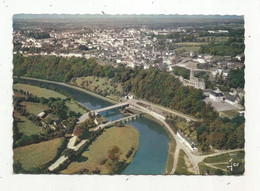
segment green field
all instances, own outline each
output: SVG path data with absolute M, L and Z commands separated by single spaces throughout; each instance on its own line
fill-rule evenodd
M 226 111 L 221 111 L 219 112 L 219 116 L 222 118 L 227 117 L 231 119 L 235 117 L 238 113 L 238 111 L 236 110 L 228 110 Z
M 57 138 L 48 141 L 40 142 L 42 143 L 33 144 L 16 148 L 14 150 L 14 162 L 18 162 L 18 160 L 21 164 L 23 169 L 28 170 L 32 168 L 39 167 L 49 162 L 54 159 L 57 153 L 57 150 L 60 146 L 62 144 L 63 138 Z
M 191 175 L 195 174 L 192 169 L 192 165 L 189 160 L 187 156 L 183 150 L 181 149 L 179 153 L 178 161 L 177 166 L 177 167 L 174 174 L 179 175 Z
M 64 99 L 67 97 L 55 91 L 44 88 L 41 88 L 36 86 L 25 84 L 14 84 L 13 87 L 15 89 L 20 90 L 20 89 L 24 91 L 28 91 L 30 93 L 39 97 L 43 97 L 47 98 L 51 97 Z M 75 104 L 74 104 L 69 101 L 67 101 L 66 104 L 70 110 L 76 112 L 74 113 L 78 113 L 78 112 L 82 114 L 86 112 L 80 107 Z
M 226 42 L 227 41 L 229 37 L 225 36 L 216 36 L 215 38 L 214 36 L 215 42 Z M 211 39 L 211 37 L 202 37 L 198 37 L 199 40 L 203 40 L 203 38 L 206 42 L 208 38 L 209 38 L 209 42 Z
M 28 91 L 30 93 L 39 97 L 43 97 L 47 98 L 52 97 L 56 98 L 58 97 L 64 99 L 67 97 L 59 93 L 52 90 L 47 89 L 45 88 L 41 88 L 36 86 L 25 84 L 20 84 L 18 83 L 13 85 L 13 89 L 15 89 L 20 90 L 20 89 L 24 91 Z
M 200 174 L 203 175 L 225 175 L 226 173 L 226 172 L 220 169 L 213 168 L 208 166 L 203 163 L 199 163 Z
M 44 105 L 40 103 L 26 102 L 21 102 L 20 105 L 24 105 L 26 109 L 27 112 L 32 113 L 36 115 L 37 115 L 41 112 L 45 110 L 51 109 L 46 105 Z
M 188 52 L 192 51 L 195 52 L 199 52 L 197 51 L 201 48 L 198 46 L 184 46 L 180 47 L 173 49 L 178 53 L 184 52 Z
M 25 117 L 20 115 L 19 113 L 15 111 L 14 116 L 16 118 L 18 118 L 21 119 L 17 122 L 17 126 L 19 133 L 23 133 L 25 135 L 29 135 L 27 136 L 34 134 L 39 134 L 37 133 L 41 132 L 41 128 L 42 127 L 38 126 L 30 120 Z
M 108 129 L 104 129 L 106 130 L 90 145 L 86 151 L 82 153 L 82 157 L 89 158 L 85 161 L 73 162 L 69 165 L 67 169 L 63 170 L 62 173 L 67 174 L 73 174 L 79 172 L 80 170 L 87 169 L 92 172 L 97 168 L 99 169 L 101 174 L 110 174 L 114 172 L 112 168 L 107 161 L 108 161 L 108 152 L 114 145 L 118 146 L 120 150 L 120 154 L 119 161 L 126 160 L 127 162 L 131 162 L 134 156 L 134 154 L 137 150 L 139 146 L 139 133 L 137 129 L 131 126 L 127 126 L 125 127 L 112 127 Z M 126 155 L 132 146 L 135 148 L 133 154 L 127 159 Z
M 69 109 L 70 110 L 75 112 L 76 113 L 80 112 L 78 113 L 82 114 L 86 113 L 86 111 L 77 105 L 70 102 L 71 101 L 66 101 L 66 105 Z
M 234 160 L 244 160 L 245 152 L 243 151 L 236 151 L 238 152 L 233 152 L 220 155 L 212 157 L 209 157 L 203 160 L 203 162 L 208 163 L 212 163 L 227 162 L 232 158 Z M 232 156 L 231 158 L 230 154 L 232 153 L 233 155 L 234 153 L 238 155 L 236 156 Z
M 232 158 L 232 161 L 237 163 L 244 164 L 244 158 L 245 152 L 243 151 L 236 151 L 238 152 L 233 152 L 216 156 L 214 157 L 209 157 L 205 159 L 204 159 L 202 163 L 200 163 L 200 170 L 201 174 L 207 174 L 205 173 L 212 174 L 227 174 L 227 166 L 231 164 L 229 162 Z M 230 154 L 237 154 L 234 156 L 230 156 Z M 240 170 L 241 172 L 241 169 Z
M 85 77 L 75 78 L 70 81 L 70 84 L 75 85 L 99 94 L 109 98 L 113 100 L 117 100 L 118 98 L 118 94 L 122 94 L 123 92 L 123 86 L 119 83 L 113 82 L 106 77 L 101 77 L 91 76 L 87 76 L 89 77 Z

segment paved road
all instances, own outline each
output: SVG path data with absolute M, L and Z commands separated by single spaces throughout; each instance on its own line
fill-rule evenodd
M 182 149 L 188 157 L 191 163 L 196 174 L 199 174 L 199 168 L 198 164 L 204 160 L 205 158 L 210 157 L 216 156 L 222 154 L 238 151 L 245 150 L 243 149 L 237 149 L 233 150 L 221 151 L 217 153 L 210 154 L 204 155 L 197 155 L 192 152 L 189 148 L 184 145 L 173 131 L 169 125 L 162 119 L 154 115 L 154 113 L 147 109 L 139 105 L 134 102 L 131 102 L 132 105 L 136 107 L 135 108 L 141 111 L 150 115 L 159 121 L 166 127 L 168 131 L 173 137 L 176 141 L 176 147 L 174 157 L 174 162 L 173 167 L 171 171 L 171 174 L 174 174 L 175 171 L 178 163 L 178 157 L 180 149 Z
M 170 174 L 174 174 L 175 171 L 177 167 L 179 153 L 180 149 L 179 144 L 177 144 L 176 147 L 174 155 L 174 161 L 172 169 L 170 173 Z
M 144 104 L 147 105 L 148 105 L 154 108 L 155 112 L 157 110 L 160 110 L 168 112 L 183 118 L 189 121 L 198 121 L 198 119 L 193 118 L 182 113 L 176 112 L 166 108 L 150 103 L 146 101 L 140 100 L 133 99 L 129 100 L 130 105 L 131 104 L 134 104 L 140 106 L 137 103 L 139 102 Z
M 147 109 L 133 102 L 130 103 L 141 111 L 146 113 L 150 115 L 162 123 L 167 129 L 169 133 L 173 136 L 176 141 L 176 148 L 175 152 L 179 152 L 180 149 L 184 150 L 184 151 L 190 160 L 194 169 L 197 174 L 199 174 L 199 172 L 198 163 L 195 162 L 192 157 L 193 157 L 193 153 L 186 147 L 181 142 L 177 136 L 173 131 L 169 125 L 162 119 L 154 115 L 154 113 Z M 175 157 L 179 154 L 177 153 L 175 153 L 175 155 L 173 169 L 171 172 L 171 173 L 175 173 L 174 172 L 177 166 L 178 161 L 178 157 Z
M 94 110 L 95 113 L 98 113 L 104 111 L 109 110 L 120 107 L 124 106 L 129 105 L 129 101 L 125 101 L 127 102 L 122 102 L 117 104 L 102 108 Z

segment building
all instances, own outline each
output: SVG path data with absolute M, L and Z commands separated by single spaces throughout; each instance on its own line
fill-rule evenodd
M 103 122 L 102 118 L 100 116 L 98 119 L 97 117 L 94 121 L 95 124 L 98 125 L 102 124 Z
M 181 141 L 183 143 L 192 151 L 196 151 L 198 150 L 194 142 L 193 142 L 186 136 L 180 131 L 178 129 L 177 136 Z
M 43 110 L 43 112 L 40 112 L 37 116 L 37 117 L 42 118 L 43 118 L 47 115 L 46 114 Z
M 221 91 L 219 90 L 214 90 L 216 91 L 211 91 L 209 95 L 209 98 L 217 102 L 223 101 L 224 99 L 224 97 Z
M 198 78 L 194 79 L 193 83 L 194 81 L 194 86 L 195 88 L 204 90 L 205 88 L 205 82 L 203 78 Z
M 237 98 L 232 96 L 229 96 L 225 98 L 225 102 L 230 103 L 228 104 L 234 105 L 238 104 L 238 102 Z
M 192 84 L 195 88 L 204 90 L 205 88 L 205 82 L 203 78 L 200 78 L 194 77 L 194 71 L 192 70 L 190 70 L 190 84 Z

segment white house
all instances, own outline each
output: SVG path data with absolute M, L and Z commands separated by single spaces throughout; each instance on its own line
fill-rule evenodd
M 225 98 L 225 102 L 230 103 L 228 104 L 234 105 L 238 104 L 238 102 L 237 98 L 232 96 L 229 96 Z
M 214 90 L 216 91 L 211 91 L 209 95 L 209 98 L 217 102 L 225 100 L 224 99 L 224 97 L 221 91 L 219 90 Z
M 193 142 L 186 136 L 180 131 L 178 131 L 177 134 L 177 136 L 181 141 L 183 143 L 192 151 L 196 151 L 198 150 L 194 142 Z
M 45 117 L 46 113 L 43 111 L 44 112 L 40 112 L 37 116 L 37 117 L 41 118 Z

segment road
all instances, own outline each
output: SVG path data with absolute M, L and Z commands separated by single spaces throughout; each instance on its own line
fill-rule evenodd
M 154 112 L 152 112 L 146 108 L 141 106 L 136 103 L 138 101 L 134 100 L 132 102 L 131 100 L 131 105 L 135 107 L 135 109 L 148 114 L 156 119 L 160 122 L 166 127 L 168 131 L 173 137 L 176 141 L 176 147 L 174 155 L 174 162 L 173 167 L 171 171 L 171 174 L 174 174 L 175 171 L 177 166 L 178 162 L 179 151 L 182 149 L 188 157 L 191 163 L 196 174 L 199 174 L 199 168 L 198 164 L 208 157 L 211 157 L 227 153 L 239 151 L 244 150 L 245 149 L 239 149 L 231 150 L 221 151 L 217 153 L 210 154 L 204 155 L 197 155 L 192 152 L 189 148 L 184 145 L 173 131 L 169 125 L 162 119 L 155 115 L 154 116 Z
M 146 113 L 153 117 L 159 121 L 166 127 L 168 131 L 173 137 L 176 141 L 176 148 L 174 156 L 174 162 L 173 167 L 171 173 L 173 174 L 177 166 L 178 160 L 178 156 L 177 158 L 180 149 L 181 149 L 185 152 L 189 159 L 197 175 L 199 172 L 198 164 L 204 160 L 205 158 L 215 156 L 222 154 L 233 152 L 243 150 L 245 149 L 240 149 L 224 151 L 212 154 L 204 155 L 196 155 L 181 142 L 177 136 L 173 131 L 169 125 L 161 118 L 157 116 L 152 112 L 144 107 L 141 106 L 136 103 L 139 102 L 152 107 L 154 111 L 158 111 L 159 110 L 168 112 L 178 116 L 184 118 L 189 121 L 196 121 L 198 120 L 191 117 L 181 113 L 176 112 L 166 108 L 141 100 L 132 99 L 127 102 L 134 106 L 138 108 L 142 112 Z M 67 84 L 59 82 L 55 82 L 46 80 L 34 79 L 36 78 L 21 77 L 21 78 L 33 80 L 46 82 L 58 84 L 70 87 L 84 92 L 98 97 L 102 99 L 106 99 L 108 101 L 112 102 L 112 101 L 99 95 L 93 93 L 78 87 L 77 87 Z M 52 168 L 58 164 L 62 161 L 66 160 L 63 155 L 63 159 L 62 157 L 56 161 L 55 165 L 53 164 Z M 87 113 L 84 118 L 88 116 Z M 118 102 L 114 102 L 112 103 L 116 103 Z
M 175 115 L 183 118 L 187 120 L 188 121 L 198 121 L 198 119 L 196 119 L 187 115 L 186 115 L 182 113 L 176 112 L 170 109 L 165 108 L 161 106 L 156 105 L 152 103 L 150 103 L 146 101 L 140 100 L 133 99 L 129 100 L 129 103 L 133 105 L 134 104 L 140 106 L 137 104 L 138 102 L 152 107 L 154 111 L 159 111 L 157 110 L 165 111 L 169 113 L 171 113 Z

